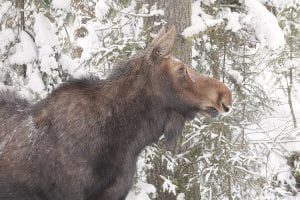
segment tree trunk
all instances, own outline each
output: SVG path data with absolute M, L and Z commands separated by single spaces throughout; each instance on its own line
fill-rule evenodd
M 24 14 L 25 8 L 25 0 L 16 0 L 16 9 L 18 13 L 17 12 L 18 18 L 18 33 L 22 32 L 20 31 L 25 31 L 25 12 Z M 26 72 L 27 68 L 26 64 L 22 64 L 22 65 L 17 66 L 17 70 L 19 71 L 20 75 L 22 75 L 25 79 L 26 77 Z
M 20 14 L 19 23 L 19 27 L 21 27 L 21 30 L 25 30 L 25 17 L 24 12 L 25 4 L 25 0 L 16 0 L 16 7 L 18 12 L 20 12 L 17 14 Z
M 155 5 L 157 9 L 164 9 L 164 16 L 156 16 L 149 18 L 144 18 L 144 29 L 147 33 L 150 32 L 157 32 L 161 26 L 155 27 L 154 24 L 161 23 L 164 21 L 168 22 L 165 25 L 167 30 L 171 25 L 176 25 L 177 35 L 172 54 L 186 64 L 191 66 L 192 60 L 192 41 L 184 38 L 181 34 L 183 30 L 191 25 L 191 10 L 192 0 L 159 0 L 155 1 L 149 0 L 141 0 L 141 4 L 149 4 L 149 9 Z M 162 164 L 161 156 L 165 153 L 163 152 L 159 152 L 156 158 L 152 160 L 153 168 L 147 172 L 147 181 L 152 184 L 157 188 L 157 200 L 173 200 L 177 198 L 173 195 L 163 191 L 162 186 L 163 182 L 159 175 L 167 176 L 171 178 L 176 179 L 176 184 L 178 187 L 176 193 L 186 193 L 185 189 L 181 187 L 182 183 L 188 180 L 178 180 L 182 175 L 183 170 L 179 169 L 175 169 L 174 173 L 167 171 L 165 163 Z M 178 153 L 182 152 L 181 146 L 182 138 L 179 138 L 176 145 L 175 152 Z M 195 197 L 189 198 L 190 200 L 195 199 L 199 200 Z M 165 148 L 159 144 L 163 149 Z
M 292 98 L 292 94 L 293 78 L 293 68 L 290 68 L 287 75 L 286 76 L 287 84 L 287 88 L 288 102 L 292 119 L 294 128 L 297 128 L 297 123 L 296 116 L 294 110 Z M 296 152 L 293 152 L 291 156 L 288 158 L 288 164 L 292 169 L 292 171 L 294 171 L 298 168 L 295 166 L 294 167 L 294 163 L 296 159 L 299 159 L 299 154 L 298 156 Z M 293 55 L 294 51 L 293 44 L 293 35 L 291 35 L 288 40 L 289 48 L 289 60 L 293 60 Z M 293 175 L 295 179 L 296 183 L 295 186 L 299 191 L 300 185 L 300 177 L 297 173 L 293 173 Z M 290 19 L 292 22 L 293 10 L 292 8 L 291 12 L 291 16 L 290 14 L 291 19 Z
M 141 3 L 148 4 L 150 8 L 156 4 L 157 9 L 164 9 L 164 17 L 158 16 L 151 17 L 149 18 L 145 18 L 144 23 L 144 30 L 156 31 L 157 32 L 160 27 L 154 28 L 154 23 L 161 22 L 164 20 L 167 22 L 166 26 L 167 30 L 170 25 L 175 25 L 177 30 L 177 36 L 172 53 L 177 57 L 182 60 L 182 62 L 188 65 L 191 65 L 192 57 L 192 41 L 183 38 L 181 34 L 183 30 L 191 25 L 191 0 L 159 0 L 155 1 L 149 0 L 141 0 Z
M 183 61 L 182 62 L 188 65 L 191 65 L 192 59 L 192 44 L 191 40 L 185 40 L 181 34 L 185 28 L 191 25 L 191 0 L 167 0 L 169 1 L 165 1 L 165 14 L 166 20 L 168 23 L 168 25 L 175 25 L 177 29 L 177 37 L 173 51 L 173 54 Z
M 293 69 L 291 68 L 290 67 L 288 76 L 289 82 L 287 88 L 288 98 L 288 102 L 290 109 L 291 114 L 293 121 L 294 128 L 297 128 L 297 123 L 295 114 L 293 106 L 292 98 L 292 94 L 293 78 Z M 293 36 L 291 36 L 289 41 L 290 45 L 290 54 L 289 59 L 292 60 L 293 60 Z M 293 9 L 291 12 L 291 17 L 293 14 Z

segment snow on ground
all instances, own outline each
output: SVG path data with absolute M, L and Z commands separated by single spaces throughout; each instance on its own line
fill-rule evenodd
M 132 190 L 129 193 L 126 199 L 127 200 L 152 200 L 149 197 L 149 195 L 154 194 L 156 193 L 156 189 L 153 185 L 143 182 L 139 181 L 136 185 L 138 191 Z

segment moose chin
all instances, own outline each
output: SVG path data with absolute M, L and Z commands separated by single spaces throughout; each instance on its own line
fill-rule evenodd
M 63 83 L 44 99 L 36 103 L 31 103 L 11 92 L 3 91 L 0 95 L 0 198 L 18 200 L 124 200 L 131 188 L 136 167 L 136 163 L 139 153 L 147 146 L 158 140 L 164 133 L 167 143 L 173 143 L 175 137 L 181 133 L 186 121 L 192 119 L 197 113 L 214 117 L 229 110 L 231 105 L 231 93 L 227 86 L 215 79 L 199 74 L 169 54 L 177 34 L 174 25 L 166 32 L 163 27 L 150 44 L 139 54 L 117 65 L 112 73 L 107 79 L 103 80 L 93 77 L 84 78 Z

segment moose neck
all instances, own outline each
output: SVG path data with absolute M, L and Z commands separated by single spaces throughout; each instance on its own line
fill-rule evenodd
M 119 142 L 127 148 L 131 153 L 138 153 L 145 147 L 156 141 L 163 133 L 164 128 L 167 116 L 167 114 L 162 104 L 158 98 L 151 94 L 151 90 L 147 82 L 147 78 L 142 76 L 137 75 L 127 78 L 121 77 L 113 81 L 105 88 L 109 91 L 113 90 L 112 99 L 114 99 L 109 107 L 111 108 L 112 116 L 110 120 L 106 121 L 108 127 L 113 127 L 115 131 L 117 126 L 120 131 L 116 131 L 112 134 L 123 134 L 115 136 L 119 138 Z
M 145 147 L 158 139 L 163 133 L 168 114 L 163 104 L 163 100 L 154 94 L 151 84 L 150 76 L 147 71 L 140 71 L 144 59 L 129 60 L 107 79 L 103 80 L 95 79 L 91 78 L 71 81 L 63 84 L 52 92 L 46 99 L 33 106 L 32 114 L 34 123 L 42 129 L 48 129 L 58 130 L 57 135 L 60 144 L 69 144 L 65 148 L 71 148 L 73 152 L 82 153 L 87 156 L 97 154 L 99 147 L 109 149 L 115 149 L 114 151 L 129 152 L 137 154 Z M 145 63 L 142 70 L 147 70 Z

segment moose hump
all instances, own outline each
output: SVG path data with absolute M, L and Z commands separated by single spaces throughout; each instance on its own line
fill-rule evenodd
M 194 117 L 198 112 L 208 116 L 214 116 L 229 111 L 231 104 L 231 92 L 224 84 L 215 79 L 201 75 L 170 55 L 176 33 L 174 25 L 167 32 L 162 28 L 154 39 L 143 52 L 119 64 L 111 75 L 105 80 L 91 77 L 78 80 L 72 80 L 61 85 L 50 94 L 42 101 L 32 104 L 12 93 L 4 92 L 0 93 L 0 198 L 24 200 L 55 200 L 59 199 L 70 200 L 125 200 L 127 194 L 131 187 L 136 167 L 136 160 L 142 149 L 154 142 L 164 133 L 169 144 L 174 143 L 174 137 L 181 133 L 185 121 Z

